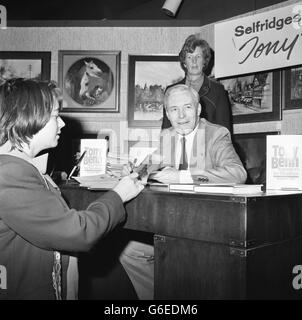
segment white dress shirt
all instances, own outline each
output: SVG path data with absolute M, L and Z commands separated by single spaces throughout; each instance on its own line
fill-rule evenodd
M 194 138 L 198 129 L 198 124 L 195 129 L 190 133 L 184 136 L 184 137 L 186 140 L 186 152 L 188 163 L 188 169 L 186 170 L 180 170 L 180 183 L 191 183 L 194 181 L 193 180 L 190 173 L 190 164 L 192 149 Z M 182 154 L 181 155 L 182 151 L 181 139 L 183 135 L 178 134 L 177 136 L 177 140 L 175 154 L 175 168 L 179 168 L 180 161 Z

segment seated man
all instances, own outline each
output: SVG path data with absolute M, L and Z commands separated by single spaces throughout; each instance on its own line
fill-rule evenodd
M 203 118 L 199 119 L 201 108 L 197 92 L 192 88 L 181 84 L 170 88 L 165 92 L 164 102 L 167 116 L 173 126 L 161 132 L 160 145 L 160 153 L 162 162 L 160 166 L 164 168 L 153 176 L 157 180 L 164 183 L 178 183 L 201 182 L 220 183 L 225 182 L 244 183 L 246 179 L 246 172 L 240 160 L 233 147 L 229 131 L 224 127 L 211 123 Z
M 154 174 L 153 178 L 164 183 L 186 183 L 195 182 L 200 183 L 204 182 L 217 183 L 225 182 L 236 183 L 244 183 L 247 177 L 246 172 L 240 160 L 233 147 L 229 131 L 225 127 L 211 123 L 203 118 L 199 118 L 201 111 L 201 107 L 198 94 L 193 88 L 181 84 L 171 87 L 165 92 L 164 103 L 168 118 L 173 126 L 161 132 L 160 145 L 158 149 L 158 154 L 154 156 L 154 160 L 161 159 L 159 164 L 151 167 L 161 169 Z M 132 282 L 140 299 L 149 299 L 153 298 L 153 284 L 154 276 L 153 261 L 152 257 L 153 253 L 153 247 L 142 243 L 131 241 L 119 258 Z

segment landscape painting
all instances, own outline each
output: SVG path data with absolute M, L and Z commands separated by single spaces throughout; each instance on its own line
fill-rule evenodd
M 21 78 L 41 80 L 49 80 L 50 76 L 50 68 L 51 52 L 43 52 L 17 51 L 13 52 L 6 51 L 2 51 L 0 54 L 0 85 L 5 81 L 14 78 Z
M 228 94 L 232 109 L 233 121 L 235 123 L 280 120 L 281 118 L 281 101 L 280 97 L 281 93 L 280 72 L 261 72 L 259 73 L 234 77 L 220 80 Z
M 128 110 L 128 120 L 130 126 L 149 126 L 160 127 L 163 115 L 163 100 L 166 87 L 177 82 L 178 82 L 184 78 L 184 72 L 181 68 L 180 64 L 178 60 L 178 56 L 129 56 L 129 87 Z

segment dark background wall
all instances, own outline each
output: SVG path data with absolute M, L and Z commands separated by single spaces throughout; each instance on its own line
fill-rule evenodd
M 161 8 L 166 0 L 102 0 L 68 1 L 56 0 L 46 1 L 38 1 L 29 0 L 20 2 L 15 0 L 2 0 L 1 4 L 6 6 L 8 14 L 8 21 L 17 20 L 114 20 L 164 20 L 168 21 L 172 19 L 185 20 L 199 20 L 201 25 L 203 25 L 225 19 L 254 10 L 260 9 L 277 3 L 284 2 L 284 0 L 183 0 L 175 19 L 163 14 Z

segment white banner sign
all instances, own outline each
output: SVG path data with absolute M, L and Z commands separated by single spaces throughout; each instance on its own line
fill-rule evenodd
M 218 78 L 279 68 L 302 64 L 302 2 L 298 2 L 293 5 L 270 11 L 230 21 L 219 23 L 215 25 L 215 77 Z

